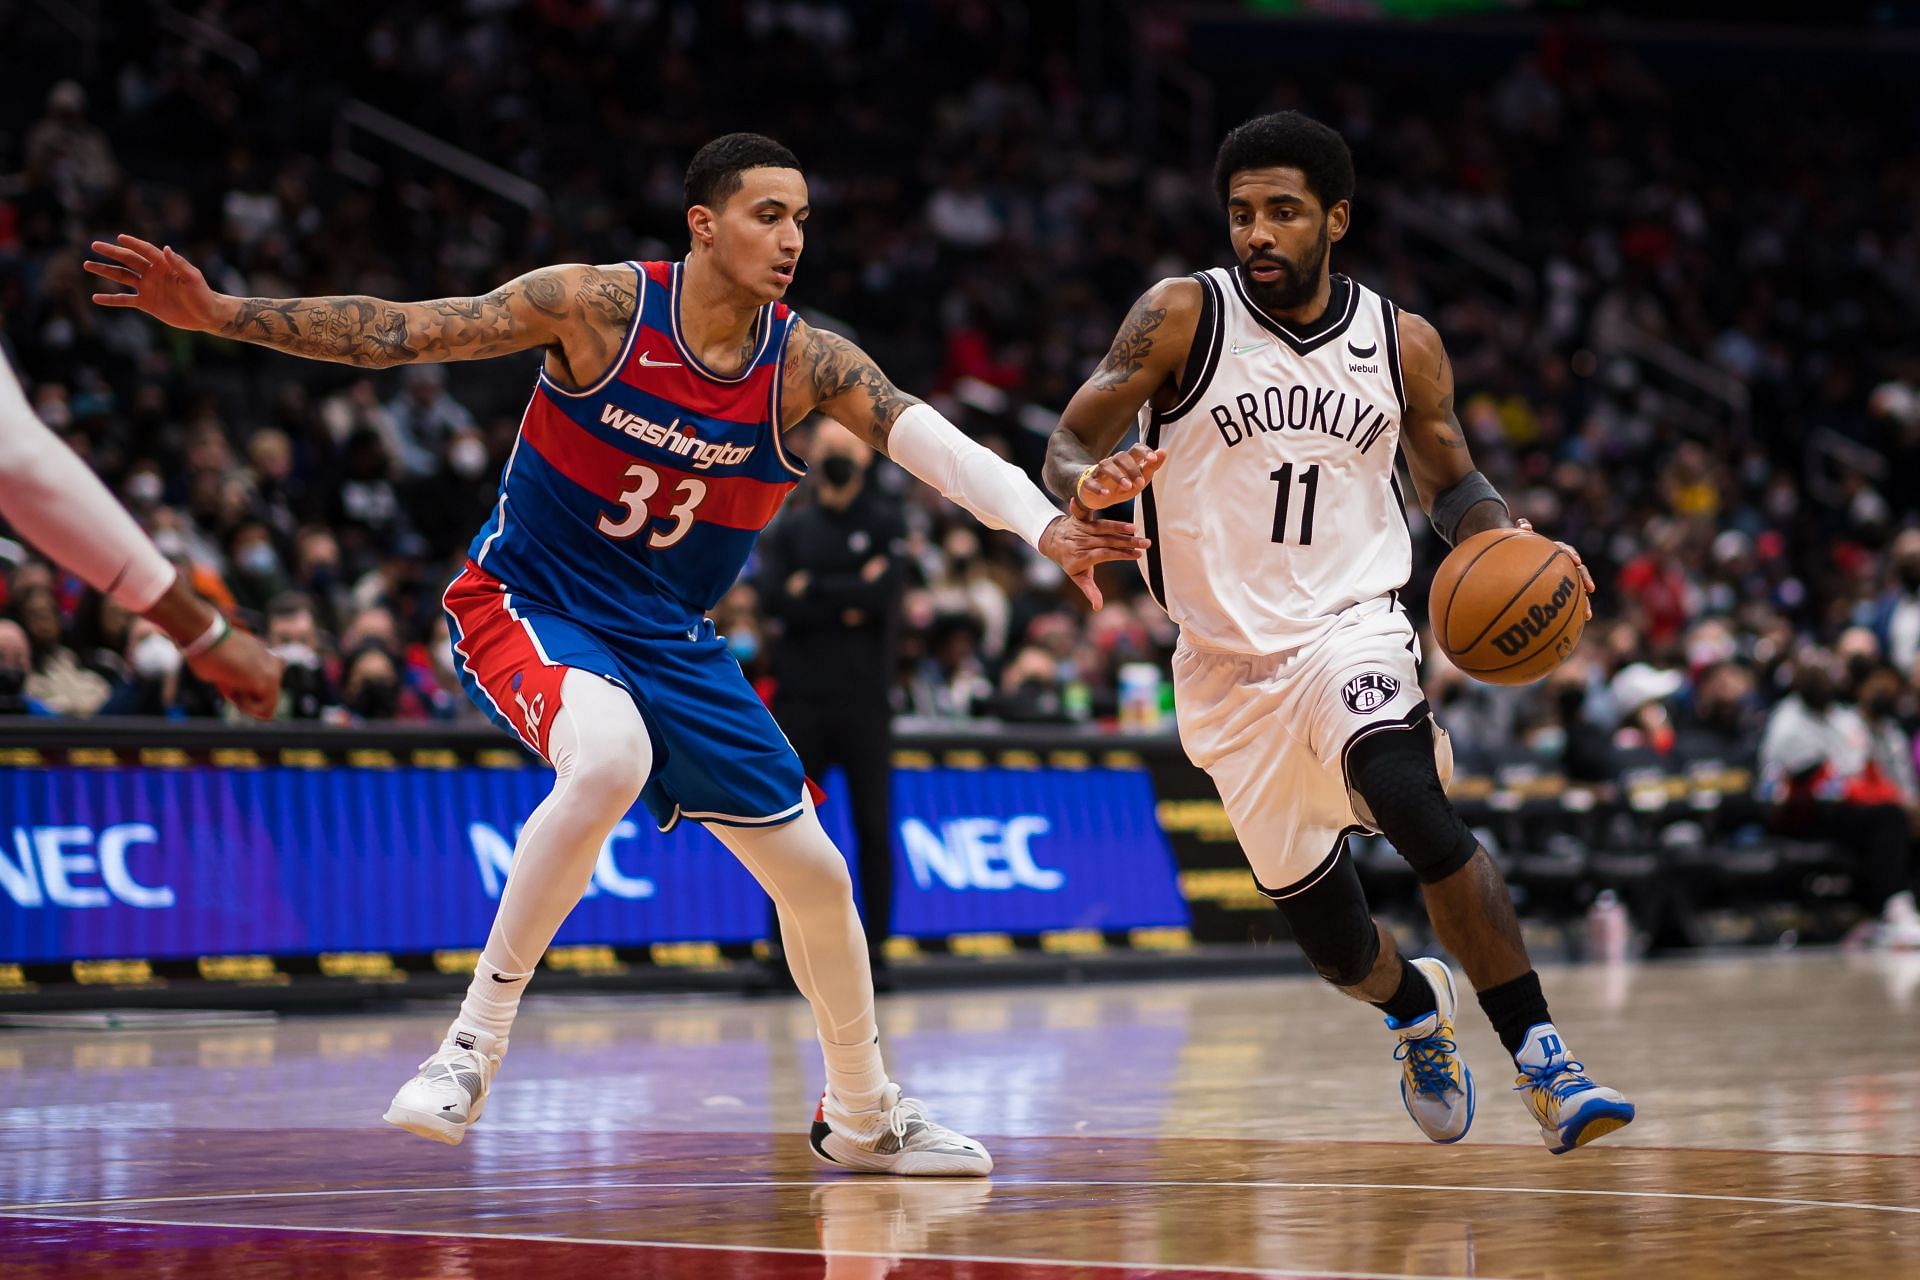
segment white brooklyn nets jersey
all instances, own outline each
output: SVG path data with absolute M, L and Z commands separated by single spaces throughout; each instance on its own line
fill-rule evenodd
M 1240 269 L 1197 272 L 1205 301 L 1177 403 L 1166 413 L 1142 410 L 1141 438 L 1168 457 L 1141 500 L 1141 531 L 1154 542 L 1143 564 L 1150 591 L 1182 629 L 1183 644 L 1205 649 L 1254 654 L 1285 653 L 1325 636 L 1343 612 L 1370 600 L 1392 609 L 1411 572 L 1411 542 L 1395 466 L 1404 399 L 1394 306 L 1372 291 L 1336 274 L 1328 312 L 1307 330 L 1292 329 L 1262 312 L 1249 298 Z

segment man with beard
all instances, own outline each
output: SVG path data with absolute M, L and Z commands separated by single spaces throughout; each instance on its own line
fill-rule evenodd
M 1106 357 L 1070 403 L 1050 441 L 1046 482 L 1083 513 L 1139 496 L 1148 589 L 1182 629 L 1173 667 L 1180 737 L 1192 759 L 1211 774 L 1257 878 L 1322 978 L 1384 1012 L 1403 1071 L 1403 1104 L 1432 1141 L 1459 1141 L 1474 1116 L 1475 1088 L 1453 1038 L 1456 995 L 1451 971 L 1438 959 L 1403 960 L 1388 929 L 1373 920 L 1345 844 L 1350 833 L 1382 832 L 1416 870 L 1437 936 L 1464 967 L 1519 1073 L 1518 1087 L 1553 1152 L 1565 1152 L 1628 1124 L 1635 1110 L 1619 1093 L 1591 1081 L 1552 1022 L 1500 872 L 1446 799 L 1452 753 L 1418 685 L 1418 643 L 1399 597 L 1411 573 L 1411 541 L 1394 463 L 1402 449 L 1433 528 L 1448 542 L 1518 522 L 1472 462 L 1454 407 L 1453 370 L 1430 324 L 1329 268 L 1329 246 L 1348 230 L 1354 175 L 1349 149 L 1336 131 L 1292 111 L 1251 119 L 1224 139 L 1213 175 L 1239 265 L 1160 282 L 1137 302 Z M 1122 453 L 1111 452 L 1136 424 L 1143 440 Z

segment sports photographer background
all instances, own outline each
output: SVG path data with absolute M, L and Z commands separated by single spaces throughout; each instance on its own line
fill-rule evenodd
M 1449 342 L 1476 459 L 1527 518 L 1581 547 L 1602 587 L 1581 654 L 1541 687 L 1497 691 L 1462 680 L 1429 652 L 1425 678 L 1466 769 L 1534 768 L 1601 785 L 1725 764 L 1757 778 L 1755 820 L 1818 838 L 1868 818 L 1885 859 L 1907 856 L 1920 636 L 1920 360 L 1920 121 L 1898 69 L 1902 38 L 1823 33 L 1846 57 L 1809 58 L 1795 36 L 1527 20 L 1489 28 L 1274 22 L 1185 7 L 848 3 L 776 6 L 485 4 L 401 19 L 283 2 L 217 8 L 204 28 L 124 5 L 80 36 L 37 5 L 9 5 L 0 92 L 0 331 L 39 411 L 108 479 L 205 590 L 270 637 L 296 663 L 284 715 L 347 722 L 474 718 L 453 677 L 437 597 L 488 506 L 533 372 L 533 358 L 366 376 L 191 337 L 91 305 L 79 262 L 90 237 L 122 228 L 183 248 L 224 291 L 429 296 L 476 293 L 540 262 L 676 255 L 683 245 L 679 174 L 695 145 L 726 128 L 770 129 L 807 164 L 815 210 L 795 301 L 814 318 L 850 328 L 895 377 L 1031 468 L 1058 406 L 1099 356 L 1126 304 L 1155 278 L 1221 260 L 1227 246 L 1206 174 L 1219 133 L 1252 111 L 1297 105 L 1345 132 L 1361 173 L 1355 225 L 1335 264 L 1434 320 Z M 1123 664 L 1166 662 L 1174 632 L 1129 574 L 1108 574 L 1110 607 L 1089 615 L 1043 563 L 881 466 L 906 508 L 911 566 L 893 703 L 903 716 L 1062 719 L 1115 714 Z M 5 551 L 0 700 L 14 714 L 214 716 L 221 709 L 149 631 L 16 546 Z M 743 584 L 716 617 L 751 675 L 779 640 Z M 450 170 L 400 147 L 384 112 L 461 151 Z M 1415 513 L 1417 603 L 1440 549 Z

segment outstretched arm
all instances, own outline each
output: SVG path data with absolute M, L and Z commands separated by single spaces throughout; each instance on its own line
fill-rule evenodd
M 91 249 L 103 259 L 84 263 L 89 272 L 134 291 L 94 293 L 94 303 L 139 310 L 175 327 L 258 344 L 308 358 L 379 369 L 407 363 L 483 359 L 538 347 L 548 347 L 563 375 L 595 376 L 614 360 L 635 304 L 631 270 L 574 264 L 544 268 L 528 273 L 483 296 L 403 303 L 362 296 L 277 299 L 231 297 L 212 291 L 201 272 L 178 253 L 123 234 L 113 243 L 95 241 Z
M 1147 544 L 1127 525 L 1109 521 L 1090 522 L 1064 517 L 1022 471 L 965 436 L 933 408 L 898 389 L 865 352 L 844 337 L 796 321 L 783 369 L 783 400 L 788 426 L 816 410 L 833 418 L 991 528 L 1012 530 L 1061 566 L 1097 609 L 1103 602 L 1092 573 L 1095 564 L 1118 559 L 1138 559 Z
M 1421 316 L 1402 311 L 1397 314 L 1407 402 L 1399 436 L 1418 498 L 1436 531 L 1450 546 L 1487 529 L 1516 527 L 1531 530 L 1530 522 L 1514 519 L 1506 503 L 1474 466 L 1465 434 L 1454 409 L 1455 389 L 1451 365 L 1436 329 Z M 1560 542 L 1579 569 L 1590 597 L 1596 586 L 1575 548 Z
M 1122 454 L 1111 454 L 1114 446 L 1134 423 L 1141 408 L 1175 380 L 1188 355 L 1201 309 L 1201 284 L 1185 277 L 1161 281 L 1137 301 L 1120 328 L 1106 356 L 1069 403 L 1049 441 L 1044 478 L 1049 490 L 1089 511 L 1124 501 L 1143 491 L 1166 456 L 1141 444 Z

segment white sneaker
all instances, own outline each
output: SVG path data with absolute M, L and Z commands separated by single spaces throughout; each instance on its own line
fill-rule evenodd
M 1402 1063 L 1401 1095 L 1407 1112 L 1426 1136 L 1435 1143 L 1450 1144 L 1464 1137 L 1474 1118 L 1476 1099 L 1473 1078 L 1459 1054 L 1454 1031 L 1457 999 L 1450 969 L 1436 958 L 1422 958 L 1409 961 L 1435 991 L 1436 1011 L 1402 1025 L 1389 1016 L 1385 1023 L 1400 1039 L 1393 1056 Z
M 420 1064 L 418 1074 L 400 1089 L 383 1117 L 385 1122 L 420 1136 L 449 1145 L 460 1145 L 467 1128 L 481 1117 L 494 1073 L 498 1070 L 507 1040 L 455 1025 L 438 1051 Z
M 853 1113 L 842 1111 L 829 1092 L 823 1095 L 812 1125 L 809 1148 L 821 1162 L 854 1172 L 934 1177 L 987 1176 L 994 1165 L 983 1144 L 930 1120 L 921 1101 L 901 1097 L 898 1085 L 888 1085 L 883 1106 L 876 1112 Z

